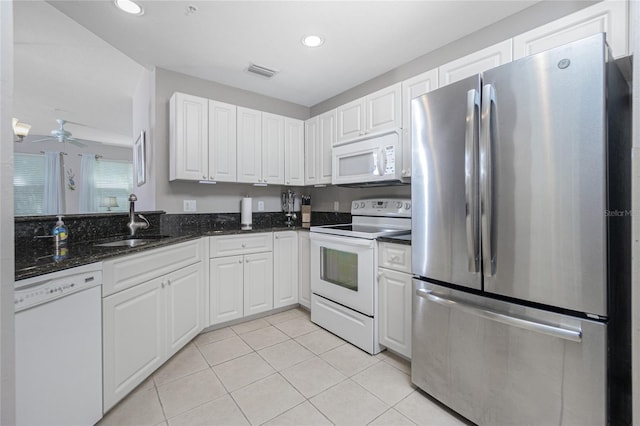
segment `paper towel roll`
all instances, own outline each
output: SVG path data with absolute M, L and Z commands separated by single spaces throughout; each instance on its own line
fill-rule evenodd
M 252 198 L 248 197 L 244 197 L 241 202 L 241 229 L 252 229 Z

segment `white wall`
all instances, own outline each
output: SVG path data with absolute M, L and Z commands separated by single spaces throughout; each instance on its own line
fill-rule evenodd
M 14 236 L 13 203 L 13 134 L 11 121 L 13 106 L 13 3 L 9 1 L 0 1 L 0 139 L 1 143 L 0 156 L 0 207 L 0 424 L 5 425 L 15 424 L 15 374 L 14 345 L 14 309 L 13 305 L 14 273 Z
M 146 152 L 145 159 L 147 169 L 146 176 L 147 174 L 146 182 L 139 187 L 134 184 L 134 193 L 137 195 L 138 201 L 136 205 L 136 211 L 151 211 L 156 210 L 156 179 L 150 178 L 156 174 L 155 169 L 156 165 L 153 161 L 155 149 L 154 143 L 155 139 L 155 71 L 145 70 L 141 79 L 133 95 L 132 102 L 133 117 L 132 118 L 132 139 L 134 142 L 143 130 L 145 133 L 145 148 Z

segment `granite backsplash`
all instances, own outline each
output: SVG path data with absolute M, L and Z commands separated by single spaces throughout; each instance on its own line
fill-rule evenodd
M 211 231 L 240 229 L 240 213 L 167 214 L 161 210 L 152 212 L 141 212 L 150 223 L 150 229 L 138 231 L 138 235 L 146 235 L 159 234 L 177 236 L 188 234 L 196 235 Z M 64 215 L 63 219 L 69 231 L 69 243 L 84 241 L 93 241 L 128 234 L 128 213 L 106 213 L 104 214 Z M 50 235 L 56 221 L 56 216 L 27 216 L 15 218 L 15 240 L 16 252 L 21 248 L 30 247 L 34 244 L 50 244 L 49 238 L 36 238 Z M 281 212 L 273 212 L 257 213 L 253 212 L 253 227 L 256 229 L 285 227 L 286 216 Z M 332 212 L 312 212 L 312 225 L 319 225 L 352 222 L 350 213 Z M 293 226 L 301 226 L 300 214 Z

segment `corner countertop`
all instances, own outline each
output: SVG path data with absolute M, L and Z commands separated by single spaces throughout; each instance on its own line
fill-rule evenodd
M 213 236 L 243 234 L 266 232 L 274 232 L 292 230 L 308 230 L 308 228 L 297 226 L 292 227 L 276 227 L 256 228 L 249 230 L 232 229 L 224 230 L 208 231 L 177 236 L 168 236 L 150 241 L 143 245 L 135 247 L 120 246 L 116 247 L 104 247 L 96 246 L 97 243 L 128 238 L 124 235 L 120 235 L 104 240 L 71 243 L 58 250 L 48 241 L 40 241 L 34 244 L 28 249 L 16 253 L 15 268 L 15 281 L 29 278 L 100 261 L 106 260 L 111 258 L 196 239 L 205 236 Z

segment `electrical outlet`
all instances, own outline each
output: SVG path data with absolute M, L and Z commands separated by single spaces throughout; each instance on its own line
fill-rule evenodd
M 257 206 L 258 204 L 258 211 L 264 211 L 264 201 L 258 201 Z
M 339 201 L 334 201 L 334 211 L 339 211 Z
M 196 200 L 183 200 L 183 211 L 186 212 L 195 212 L 196 210 Z

